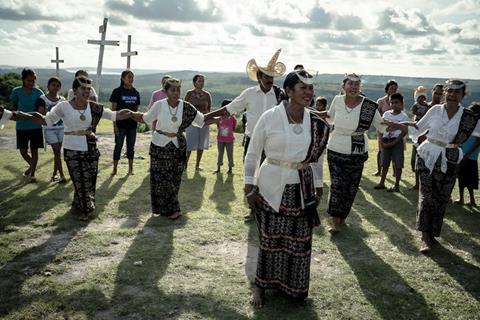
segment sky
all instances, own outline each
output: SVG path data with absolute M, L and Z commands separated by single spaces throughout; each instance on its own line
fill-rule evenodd
M 120 47 L 109 46 L 105 48 L 104 67 L 121 68 L 126 67 L 126 59 L 119 55 L 127 49 L 127 35 L 132 34 L 132 50 L 138 51 L 140 55 L 132 57 L 131 68 L 144 69 L 244 72 L 247 61 L 253 58 L 263 67 L 278 48 L 282 49 L 279 60 L 286 64 L 288 71 L 300 62 L 308 69 L 324 73 L 336 73 L 355 72 L 361 74 L 480 79 L 480 0 L 392 1 L 374 1 L 258 0 L 175 0 L 84 0 L 80 1 L 62 0 L 23 1 L 19 0 L 1 0 L 0 5 L 0 65 L 40 67 L 54 67 L 50 60 L 55 58 L 55 47 L 60 47 L 60 57 L 66 61 L 61 68 L 71 68 L 80 66 L 96 68 L 99 46 L 86 43 L 88 39 L 101 39 L 98 30 L 104 17 L 108 18 L 107 40 L 120 40 Z

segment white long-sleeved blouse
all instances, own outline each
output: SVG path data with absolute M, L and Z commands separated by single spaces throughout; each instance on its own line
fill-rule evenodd
M 171 108 L 168 104 L 167 99 L 161 99 L 163 100 L 156 101 L 150 109 L 143 116 L 143 120 L 147 123 L 151 123 L 156 120 L 156 125 L 155 130 L 159 130 L 164 132 L 175 133 L 179 130 L 183 117 L 183 100 L 179 100 L 178 106 L 175 108 Z M 158 146 L 162 147 L 166 146 L 171 141 L 178 149 L 179 145 L 177 137 L 169 137 L 154 131 L 152 138 L 152 143 Z M 202 127 L 204 124 L 204 116 L 201 112 L 197 112 L 192 124 L 198 127 Z M 174 115 L 178 119 L 175 121 L 171 121 Z
M 90 128 L 92 121 L 90 103 L 87 104 L 87 108 L 84 110 L 78 110 L 73 107 L 69 101 L 62 101 L 55 106 L 45 115 L 45 119 L 47 126 L 51 126 L 61 120 L 64 122 L 64 131 L 67 132 L 86 130 Z M 87 139 L 86 136 L 70 135 L 64 135 L 63 145 L 64 149 L 68 149 L 78 151 L 88 151 Z M 103 108 L 102 118 L 107 119 L 114 122 L 116 119 L 117 112 L 107 108 Z M 80 119 L 80 115 L 84 115 L 85 120 Z
M 327 122 L 334 125 L 334 130 L 331 132 L 327 148 L 332 151 L 344 154 L 352 154 L 351 137 L 358 127 L 360 117 L 361 105 L 363 103 L 363 99 L 355 108 L 348 108 L 345 103 L 345 95 L 336 95 L 332 101 L 329 109 L 327 113 L 328 115 Z M 376 129 L 382 133 L 385 133 L 386 126 L 382 124 L 383 120 L 378 110 L 375 113 L 372 124 Z M 365 145 L 365 152 L 368 152 L 368 139 L 367 132 L 364 133 Z
M 412 129 L 409 128 L 410 136 L 415 143 L 418 137 L 428 131 L 426 140 L 421 143 L 417 149 L 417 153 L 424 161 L 427 168 L 432 172 L 437 160 L 441 155 L 441 171 L 445 173 L 447 168 L 446 148 L 439 145 L 452 143 L 457 134 L 462 116 L 464 111 L 464 107 L 460 105 L 457 111 L 453 117 L 449 119 L 444 104 L 439 104 L 430 108 L 421 120 L 416 123 L 417 129 L 411 127 Z M 478 122 L 472 134 L 473 135 L 480 138 L 480 125 Z M 463 157 L 463 152 L 459 147 L 459 162 Z
M 298 170 L 283 167 L 271 164 L 265 161 L 261 164 L 257 178 L 255 172 L 263 150 L 267 158 L 284 161 L 297 163 L 305 160 L 311 141 L 311 128 L 310 111 L 305 109 L 302 125 L 303 131 L 300 135 L 293 132 L 293 124 L 289 123 L 284 105 L 280 104 L 262 114 L 255 127 L 245 159 L 245 175 L 244 180 L 245 184 L 254 184 L 258 186 L 259 192 L 274 210 L 278 211 L 279 209 L 284 189 L 287 184 L 295 184 L 300 182 Z M 314 184 L 316 188 L 323 186 L 323 154 L 317 162 L 310 164 L 314 174 Z

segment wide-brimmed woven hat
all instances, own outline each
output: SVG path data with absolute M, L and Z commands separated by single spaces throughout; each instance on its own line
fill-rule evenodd
M 257 82 L 257 71 L 260 71 L 265 74 L 272 77 L 278 77 L 284 74 L 286 70 L 286 66 L 281 62 L 277 62 L 281 49 L 279 49 L 273 56 L 268 63 L 266 67 L 258 66 L 254 58 L 249 60 L 246 67 L 247 74 L 250 79 Z

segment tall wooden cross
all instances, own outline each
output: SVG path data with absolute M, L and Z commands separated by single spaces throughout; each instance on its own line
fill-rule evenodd
M 137 51 L 131 51 L 131 35 L 128 35 L 127 50 L 127 52 L 123 52 L 121 53 L 121 57 L 127 57 L 127 69 L 130 69 L 130 66 L 131 56 L 135 56 L 139 54 L 138 53 Z
M 51 63 L 55 63 L 56 65 L 56 76 L 59 77 L 59 65 L 60 63 L 64 63 L 64 61 L 62 58 L 60 61 L 59 56 L 59 49 L 60 48 L 56 47 L 56 58 L 55 60 L 51 60 Z
M 101 76 L 103 61 L 104 49 L 105 45 L 118 46 L 119 46 L 119 41 L 113 40 L 106 40 L 106 35 L 108 19 L 104 17 L 103 23 L 99 28 L 99 33 L 101 33 L 101 40 L 88 40 L 87 43 L 90 44 L 100 45 L 99 55 L 97 67 L 97 73 L 96 86 L 97 94 L 100 95 L 100 84 Z

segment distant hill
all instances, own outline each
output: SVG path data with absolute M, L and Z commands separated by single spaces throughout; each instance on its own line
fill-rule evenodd
M 161 77 L 165 74 L 169 74 L 183 81 L 182 91 L 185 92 L 193 87 L 191 80 L 195 74 L 202 73 L 206 78 L 206 88 L 212 95 L 215 107 L 220 106 L 222 99 L 233 99 L 246 88 L 256 84 L 249 80 L 245 73 L 199 72 L 190 70 L 180 71 L 142 70 L 135 71 L 135 80 L 134 85 L 140 93 L 142 105 L 148 104 L 152 91 L 159 89 Z M 415 87 L 423 84 L 429 91 L 436 82 L 444 83 L 445 79 L 434 78 L 385 76 L 363 75 L 362 80 L 362 91 L 369 97 L 374 100 L 384 95 L 384 85 L 390 79 L 395 79 L 399 84 L 399 90 L 404 96 L 406 109 L 408 112 L 413 104 L 413 92 Z M 316 79 L 315 94 L 325 96 L 330 102 L 340 89 L 340 83 L 343 78 L 342 74 L 319 74 Z M 111 91 L 120 84 L 119 75 L 122 69 L 105 68 L 102 78 L 102 87 L 99 99 L 104 102 L 108 102 Z M 473 101 L 480 101 L 480 80 L 468 80 L 467 90 L 468 94 L 464 100 L 464 105 L 468 105 Z M 63 91 L 67 91 L 73 79 L 75 69 L 69 68 L 68 70 L 60 69 L 60 77 L 63 81 Z M 38 84 L 45 88 L 49 77 L 55 74 L 55 69 L 36 69 L 38 77 Z M 22 68 L 0 66 L 0 74 L 11 72 L 20 73 Z M 95 72 L 88 68 L 84 68 L 91 72 L 90 77 L 95 80 Z M 283 77 L 274 81 L 280 86 L 283 82 Z

